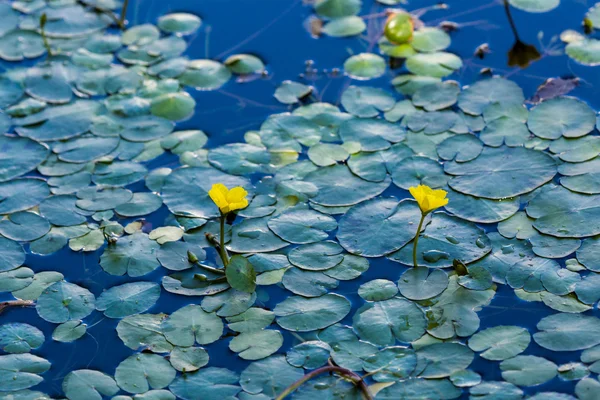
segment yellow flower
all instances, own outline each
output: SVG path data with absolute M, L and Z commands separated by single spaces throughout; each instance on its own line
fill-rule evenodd
M 435 190 L 425 185 L 419 185 L 416 187 L 410 187 L 409 190 L 411 194 L 415 199 L 417 201 L 422 213 L 426 214 L 436 209 L 446 205 L 450 201 L 446 198 L 447 192 L 443 190 L 439 189 Z
M 243 187 L 235 187 L 230 190 L 224 185 L 221 182 L 213 185 L 209 192 L 209 196 L 218 207 L 223 214 L 226 214 L 232 211 L 242 209 L 248 206 L 248 201 L 246 197 L 248 193 Z

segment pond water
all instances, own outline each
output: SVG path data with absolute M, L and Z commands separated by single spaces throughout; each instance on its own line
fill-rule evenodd
M 571 40 L 568 56 L 559 35 L 570 29 L 583 34 L 582 20 L 594 2 L 581 0 L 517 0 L 508 8 L 520 41 L 536 46 L 540 56 L 524 68 L 507 65 L 515 39 L 503 2 L 486 0 L 412 1 L 400 5 L 413 14 L 416 31 L 428 37 L 403 66 L 379 51 L 388 6 L 371 0 L 324 0 L 320 7 L 298 0 L 131 0 L 128 11 L 129 36 L 89 10 L 89 4 L 120 10 L 113 0 L 72 2 L 35 0 L 0 3 L 0 58 L 4 76 L 0 81 L 0 125 L 8 132 L 0 144 L 0 264 L 0 300 L 33 299 L 37 307 L 9 307 L 0 314 L 0 399 L 94 398 L 147 399 L 272 399 L 304 373 L 287 362 L 310 353 L 310 359 L 331 355 L 334 363 L 362 374 L 380 368 L 367 379 L 380 399 L 572 399 L 600 399 L 599 337 L 600 259 L 600 195 L 596 110 L 600 110 L 598 67 L 600 52 L 593 34 Z M 217 253 L 204 239 L 205 231 L 217 235 L 216 212 L 205 191 L 218 181 L 246 187 L 255 200 L 234 220 L 230 251 L 247 255 L 259 274 L 256 295 L 208 287 L 197 275 L 207 272 L 185 260 L 189 248 L 207 265 L 221 267 Z M 412 274 L 410 253 L 419 213 L 407 190 L 421 183 L 450 191 L 447 213 L 434 213 L 421 239 L 419 265 L 430 271 L 396 290 L 399 280 Z M 352 385 L 332 379 L 307 382 L 292 398 L 362 398 Z M 309 27 L 330 19 L 332 13 L 361 16 L 343 28 L 365 21 L 366 29 L 350 37 L 312 36 Z M 235 54 L 253 54 L 264 63 L 265 73 L 233 75 L 221 63 Z M 313 88 L 311 93 L 292 105 L 279 102 L 273 94 L 288 79 Z M 538 105 L 526 102 L 548 78 L 563 78 L 570 90 L 558 94 Z M 201 16 L 202 26 L 194 26 L 195 20 L 166 21 L 162 33 L 149 25 L 174 12 Z M 49 16 L 45 28 L 54 54 L 48 63 L 38 26 L 41 14 Z M 54 276 L 36 295 L 23 292 L 42 282 L 42 271 L 56 271 L 65 278 Z M 408 70 L 416 81 L 396 90 L 390 82 Z M 362 52 L 379 55 L 352 67 L 345 60 Z M 422 33 L 447 21 L 457 24 L 451 32 Z M 80 319 L 87 329 L 77 339 L 67 324 Z M 469 272 L 458 277 L 452 260 L 464 261 Z M 167 36 L 168 26 L 192 30 L 181 36 Z M 147 287 L 123 286 L 120 293 L 105 290 L 132 282 L 146 282 Z M 202 130 L 205 134 L 173 135 L 170 120 L 176 121 L 173 131 Z M 256 68 L 256 59 L 242 58 L 238 68 Z M 154 314 L 157 319 L 125 323 L 137 315 Z M 195 303 L 194 312 L 180 311 L 179 320 L 166 316 Z M 202 58 L 218 63 L 209 67 L 188 63 Z M 481 59 L 473 54 L 483 43 L 490 47 Z M 110 187 L 99 194 L 83 188 L 89 185 Z M 61 323 L 68 339 L 53 340 Z M 98 226 L 117 238 L 109 245 Z M 21 358 L 11 355 L 29 353 L 46 360 Z M 178 289 L 169 274 L 187 281 Z M 132 202 L 131 193 L 149 193 Z M 296 116 L 270 117 L 292 111 Z M 324 217 L 330 228 L 318 227 Z M 481 356 L 490 347 L 496 354 Z

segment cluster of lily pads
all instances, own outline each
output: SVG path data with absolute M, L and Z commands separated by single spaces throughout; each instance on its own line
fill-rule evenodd
M 243 141 L 205 150 L 207 136 L 200 130 L 177 131 L 175 122 L 193 114 L 195 104 L 185 87 L 214 91 L 236 75 L 262 74 L 266 66 L 255 55 L 235 55 L 223 62 L 182 58 L 187 43 L 183 37 L 199 29 L 201 19 L 189 14 L 169 14 L 154 24 L 135 25 L 121 34 L 109 28 L 112 19 L 97 10 L 119 8 L 115 1 L 52 2 L 38 1 L 1 3 L 0 58 L 14 61 L 42 56 L 46 52 L 38 20 L 46 13 L 44 32 L 52 51 L 31 67 L 11 68 L 0 77 L 0 123 L 5 133 L 0 138 L 0 292 L 12 294 L 9 304 L 34 306 L 40 318 L 57 326 L 49 339 L 33 324 L 0 321 L 0 396 L 13 399 L 45 399 L 51 397 L 34 389 L 53 365 L 37 354 L 48 341 L 71 343 L 83 337 L 93 314 L 119 320 L 116 333 L 132 354 L 109 371 L 76 368 L 65 376 L 61 386 L 67 399 L 264 399 L 275 398 L 309 371 L 331 363 L 364 375 L 376 399 L 452 399 L 468 393 L 473 399 L 523 399 L 524 389 L 557 379 L 578 381 L 574 392 L 580 400 L 595 399 L 600 383 L 590 375 L 600 373 L 600 319 L 588 313 L 600 299 L 600 185 L 598 181 L 600 146 L 595 110 L 573 97 L 554 97 L 528 109 L 523 92 L 515 83 L 495 76 L 466 86 L 444 78 L 462 65 L 459 57 L 441 51 L 449 45 L 449 35 L 436 28 L 418 27 L 408 45 L 415 52 L 405 58 L 408 75 L 393 82 L 408 98 L 380 88 L 352 85 L 341 95 L 341 105 L 304 101 L 313 88 L 300 82 L 283 82 L 274 95 L 291 110 L 268 117 L 257 130 L 247 132 Z M 66 247 L 72 252 L 99 252 L 101 273 L 134 278 L 96 294 L 55 270 L 35 271 L 27 267 L 27 254 L 50 255 Z M 557 313 L 540 319 L 535 334 L 520 326 L 499 325 L 482 328 L 477 312 L 489 305 L 502 284 L 526 302 L 541 302 Z M 427 214 L 413 269 L 412 244 L 422 212 L 405 191 L 420 184 L 448 191 L 449 202 L 444 211 Z M 359 388 L 335 375 L 322 375 L 297 388 L 292 398 L 362 398 Z M 247 190 L 250 205 L 229 216 L 223 237 L 219 225 L 220 211 L 208 194 L 216 183 Z M 222 239 L 228 251 L 248 263 L 232 289 L 210 238 Z M 359 1 L 323 0 L 315 2 L 315 11 L 335 23 L 358 12 Z M 383 59 L 364 55 L 346 61 L 346 73 L 355 80 L 378 76 Z M 227 340 L 231 359 L 240 358 L 240 371 L 216 366 L 210 358 L 211 344 Z M 496 363 L 504 381 L 487 381 L 470 367 L 476 357 Z M 571 362 L 560 365 L 528 351 L 531 340 L 552 352 L 574 352 Z M 166 292 L 189 298 L 189 304 L 168 315 L 161 312 L 159 298 Z M 148 163 L 167 152 L 179 157 L 179 166 L 150 169 Z M 169 214 L 161 227 L 150 226 L 146 219 L 165 206 Z M 397 269 L 396 279 L 365 279 L 385 267 Z M 527 398 L 572 399 L 571 394 L 543 392 Z M 162 273 L 160 283 L 142 278 L 157 269 Z M 359 280 L 358 296 L 345 290 Z M 512 0 L 515 7 L 541 2 Z

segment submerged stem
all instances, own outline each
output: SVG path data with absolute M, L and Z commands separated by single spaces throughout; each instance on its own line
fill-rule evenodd
M 352 381 L 353 384 L 360 389 L 365 400 L 373 400 L 373 397 L 370 392 L 368 387 L 362 378 L 357 374 L 347 369 L 338 366 L 328 365 L 315 370 L 305 375 L 284 390 L 275 400 L 282 400 L 306 382 L 324 373 L 330 372 L 334 372 L 347 378 Z
M 426 214 L 422 212 L 421 217 L 416 233 L 413 243 L 413 254 L 412 252 L 413 260 L 413 264 L 416 269 L 418 267 L 417 258 L 417 252 L 418 242 L 420 235 L 422 227 Z

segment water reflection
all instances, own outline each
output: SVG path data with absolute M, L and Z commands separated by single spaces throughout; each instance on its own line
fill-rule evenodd
M 508 0 L 504 0 L 504 8 L 512 31 L 515 37 L 515 42 L 514 44 L 508 53 L 508 65 L 512 67 L 515 66 L 522 68 L 528 67 L 531 62 L 539 60 L 541 55 L 535 46 L 525 43 L 520 40 L 516 26 L 512 17 L 510 6 Z

